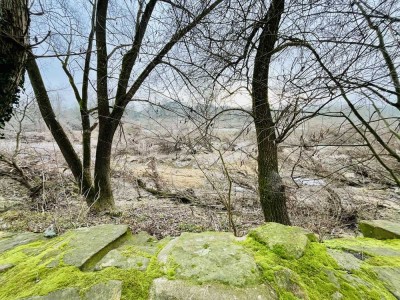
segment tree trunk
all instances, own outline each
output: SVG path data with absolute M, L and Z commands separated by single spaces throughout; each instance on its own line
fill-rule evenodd
M 45 122 L 61 151 L 76 181 L 79 185 L 81 193 L 85 196 L 89 205 L 91 205 L 94 197 L 94 191 L 92 187 L 91 178 L 86 176 L 81 162 L 79 158 L 61 125 L 57 120 L 52 107 L 40 72 L 34 57 L 32 54 L 29 54 L 29 58 L 27 62 L 27 67 L 28 75 L 36 97 L 41 114 Z
M 18 103 L 18 92 L 23 83 L 23 78 L 25 70 L 25 65 L 27 57 L 27 42 L 29 22 L 29 17 L 27 4 L 27 0 L 1 0 L 0 3 L 0 100 L 0 127 L 11 118 L 13 104 Z
M 94 181 L 96 194 L 96 198 L 92 208 L 96 211 L 114 210 L 115 204 L 112 191 L 110 171 L 112 145 L 114 133 L 114 120 L 110 120 L 110 114 L 108 92 L 108 64 L 106 30 L 107 20 L 108 0 L 99 0 L 97 5 L 96 24 L 96 38 L 97 60 L 97 94 L 99 121 L 99 131 L 98 142 L 96 150 L 96 158 L 94 174 Z
M 94 175 L 94 179 L 96 198 L 92 208 L 95 211 L 103 211 L 112 210 L 115 208 L 115 204 L 112 191 L 111 178 L 110 174 L 111 170 L 111 158 L 112 144 L 114 132 L 112 126 L 106 126 L 106 128 L 100 128 L 99 133 L 98 142 L 96 152 L 96 157 Z
M 290 224 L 289 218 L 286 205 L 286 198 L 283 184 L 278 172 L 278 158 L 275 129 L 275 125 L 272 114 L 268 94 L 268 88 L 269 70 L 273 48 L 276 42 L 281 16 L 284 10 L 284 0 L 273 0 L 264 19 L 260 21 L 260 26 L 262 31 L 255 59 L 252 86 L 253 111 L 257 137 L 258 155 L 258 170 L 259 192 L 260 200 L 265 220 L 269 222 L 276 222 L 284 224 Z

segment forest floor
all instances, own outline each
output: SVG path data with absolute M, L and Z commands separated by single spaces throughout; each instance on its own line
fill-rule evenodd
M 83 198 L 78 195 L 78 190 L 56 144 L 46 130 L 25 131 L 22 136 L 20 149 L 16 157 L 18 165 L 32 184 L 41 188 L 36 197 L 29 197 L 29 191 L 14 178 L 17 174 L 13 168 L 2 161 L 0 167 L 0 230 L 42 232 L 53 223 L 60 233 L 68 229 L 104 223 L 128 224 L 134 232 L 145 231 L 158 237 L 176 236 L 184 231 L 195 232 L 208 231 L 231 231 L 228 221 L 228 198 L 229 182 L 225 171 L 229 171 L 232 187 L 231 198 L 233 219 L 239 236 L 244 235 L 250 229 L 264 222 L 258 198 L 257 191 L 255 132 L 251 129 L 245 130 L 228 126 L 220 126 L 214 130 L 213 148 L 208 147 L 202 138 L 190 135 L 191 128 L 175 128 L 173 132 L 161 131 L 156 128 L 143 129 L 140 124 L 128 123 L 117 137 L 113 153 L 112 178 L 117 211 L 100 215 L 90 214 Z M 358 219 L 377 219 L 398 220 L 400 216 L 400 192 L 376 163 L 365 148 L 351 146 L 360 142 L 348 129 L 334 130 L 330 124 L 312 124 L 296 131 L 280 146 L 279 155 L 281 166 L 280 172 L 285 183 L 289 210 L 292 223 L 312 230 L 322 238 L 357 234 L 356 225 Z M 15 137 L 10 132 L 0 144 L 0 151 L 4 158 L 11 159 L 15 146 Z M 80 132 L 70 130 L 68 134 L 80 153 Z M 95 154 L 96 133 L 93 134 L 93 158 Z M 338 148 L 338 143 L 350 145 Z M 223 165 L 220 155 L 225 159 Z

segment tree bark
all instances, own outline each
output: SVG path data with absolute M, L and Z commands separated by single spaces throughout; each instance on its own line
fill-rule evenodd
M 27 62 L 27 67 L 28 75 L 36 97 L 41 114 L 45 122 L 61 151 L 76 181 L 80 186 L 81 193 L 86 197 L 88 205 L 91 205 L 93 201 L 94 195 L 90 177 L 88 178 L 83 171 L 83 167 L 79 158 L 61 125 L 57 120 L 55 115 L 37 64 L 33 55 L 30 53 Z
M 271 59 L 277 38 L 281 16 L 284 10 L 284 0 L 273 0 L 263 20 L 260 21 L 260 26 L 262 30 L 255 59 L 252 86 L 253 113 L 257 137 L 258 155 L 258 172 L 259 192 L 260 200 L 265 220 L 269 222 L 275 222 L 285 224 L 290 224 L 289 218 L 286 205 L 286 198 L 283 184 L 278 171 L 278 152 L 276 140 L 275 125 L 273 118 L 269 101 L 268 91 L 269 71 Z
M 112 190 L 110 174 L 111 170 L 111 160 L 112 144 L 114 133 L 114 123 L 120 121 L 110 119 L 109 101 L 108 94 L 108 68 L 107 45 L 106 35 L 107 29 L 106 27 L 107 23 L 108 0 L 99 0 L 97 5 L 96 22 L 96 37 L 97 59 L 97 94 L 99 122 L 99 132 L 94 173 L 94 181 L 96 196 L 95 202 L 93 203 L 92 210 L 99 211 L 113 210 L 115 206 Z
M 27 0 L 1 0 L 0 3 L 0 100 L 0 127 L 11 118 L 13 104 L 18 103 L 18 93 L 23 83 L 23 78 L 25 70 L 25 65 L 27 57 L 27 42 L 29 22 L 29 16 L 27 4 Z

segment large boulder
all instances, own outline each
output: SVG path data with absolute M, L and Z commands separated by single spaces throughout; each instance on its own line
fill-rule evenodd
M 400 224 L 393 222 L 385 220 L 371 220 L 367 221 L 365 220 L 359 222 L 359 228 L 363 235 L 367 237 L 378 239 L 400 239 Z
M 179 237 L 169 243 L 160 253 L 158 257 L 160 262 L 166 264 L 166 272 L 172 272 L 174 277 L 178 279 L 184 279 L 194 281 L 198 283 L 216 282 L 226 284 L 233 286 L 245 286 L 251 284 L 257 284 L 260 280 L 260 275 L 253 257 L 242 245 L 238 244 L 236 239 L 231 233 L 215 232 L 205 232 L 203 233 L 184 233 Z

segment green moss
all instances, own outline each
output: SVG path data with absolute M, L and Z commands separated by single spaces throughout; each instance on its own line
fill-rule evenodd
M 119 280 L 123 282 L 122 299 L 147 299 L 150 286 L 153 280 L 163 275 L 161 267 L 157 261 L 157 254 L 150 257 L 150 262 L 148 267 L 145 272 L 133 269 L 127 270 L 115 268 L 107 268 L 98 272 L 83 272 L 76 267 L 63 265 L 61 258 L 68 248 L 67 246 L 66 235 L 61 239 L 56 239 L 48 241 L 41 241 L 18 247 L 5 253 L 0 256 L 0 263 L 12 263 L 17 265 L 0 276 L 0 291 L 1 299 L 15 299 L 33 296 L 34 295 L 45 295 L 53 291 L 70 287 L 77 287 L 83 295 L 92 285 L 111 280 Z M 46 267 L 54 258 L 54 252 L 57 256 L 58 261 L 58 267 L 54 268 Z M 40 254 L 36 255 L 29 255 L 33 248 Z
M 323 243 L 330 248 L 345 249 L 349 247 L 354 247 L 358 246 L 362 248 L 375 247 L 391 249 L 396 251 L 400 251 L 400 239 L 382 240 L 378 240 L 370 238 L 342 238 L 338 239 L 327 240 Z
M 377 279 L 375 274 L 368 267 L 364 267 L 350 275 L 340 269 L 336 262 L 329 255 L 324 244 L 313 242 L 309 244 L 303 256 L 298 259 L 285 259 L 281 257 L 274 251 L 269 250 L 266 246 L 258 242 L 249 236 L 242 244 L 252 252 L 264 278 L 276 289 L 280 299 L 298 299 L 292 293 L 277 284 L 275 273 L 283 268 L 287 268 L 294 272 L 298 276 L 293 276 L 294 283 L 303 290 L 310 299 L 331 299 L 333 294 L 339 292 L 343 297 L 343 299 L 394 299 L 394 297 L 386 290 L 381 282 Z
M 400 257 L 384 257 L 378 256 L 376 257 L 370 257 L 364 261 L 370 265 L 377 266 L 389 266 L 400 267 Z
M 128 258 L 133 257 L 142 256 L 140 257 L 152 258 L 150 257 L 154 256 L 147 252 L 142 250 L 135 246 L 129 245 L 122 247 L 121 252 L 120 252 L 123 256 Z

